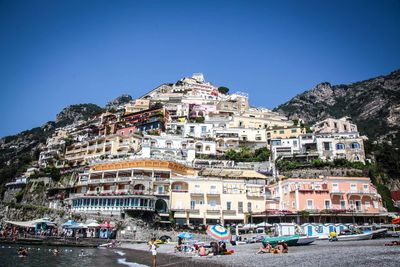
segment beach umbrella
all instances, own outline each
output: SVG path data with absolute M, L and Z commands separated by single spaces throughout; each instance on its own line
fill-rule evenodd
M 265 222 L 263 222 L 258 224 L 255 226 L 260 227 L 270 227 L 273 225 Z
M 180 238 L 187 239 L 191 239 L 193 238 L 193 234 L 186 232 L 182 232 L 177 236 Z
M 231 235 L 230 231 L 222 226 L 217 224 L 218 225 L 210 225 L 208 226 L 206 231 L 209 236 L 216 240 L 223 241 L 229 240 L 231 239 Z

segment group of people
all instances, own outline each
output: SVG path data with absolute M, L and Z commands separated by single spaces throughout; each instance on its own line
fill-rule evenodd
M 182 238 L 178 238 L 178 243 L 175 247 L 175 252 L 183 252 L 193 254 L 200 256 L 211 256 L 232 254 L 233 252 L 232 250 L 228 251 L 226 247 L 226 243 L 222 241 L 218 243 L 214 241 L 210 242 L 210 244 L 209 245 L 197 244 L 190 246 L 185 245 Z
M 283 241 L 279 241 L 277 245 L 274 248 L 269 242 L 263 243 L 263 246 L 259 248 L 259 249 L 256 253 L 256 254 L 267 253 L 277 254 L 280 253 L 288 253 L 288 245 Z
M 4 226 L 0 227 L 0 238 L 10 238 L 14 239 L 23 238 L 34 236 L 58 236 L 59 234 L 58 230 L 56 228 L 40 229 L 36 229 L 32 227 L 28 228 L 11 226 Z

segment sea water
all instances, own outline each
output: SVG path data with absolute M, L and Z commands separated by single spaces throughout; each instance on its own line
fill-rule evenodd
M 19 245 L 0 244 L 0 267 L 43 267 L 41 266 L 49 267 L 55 266 L 60 267 L 72 267 L 76 266 L 85 267 L 89 267 L 93 266 L 98 267 L 109 266 L 107 267 L 122 266 L 139 267 L 146 266 L 127 261 L 124 253 L 126 252 L 104 248 L 89 248 L 67 247 L 58 247 L 59 252 L 59 256 L 54 256 L 52 251 L 57 247 L 51 246 L 22 245 L 20 246 L 28 248 L 28 256 L 24 257 L 19 257 L 18 252 Z

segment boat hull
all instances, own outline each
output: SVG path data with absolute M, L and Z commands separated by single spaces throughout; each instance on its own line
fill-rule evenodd
M 300 246 L 304 245 L 308 245 L 312 243 L 317 240 L 318 237 L 316 236 L 300 236 L 298 240 L 296 245 Z
M 265 237 L 262 242 L 264 244 L 268 242 L 271 246 L 275 246 L 281 241 L 285 242 L 288 246 L 296 246 L 300 236 L 296 235 L 291 235 L 293 236 L 287 236 L 269 237 Z
M 337 240 L 340 241 L 351 241 L 364 240 L 368 240 L 372 239 L 373 234 L 372 232 L 370 233 L 359 234 L 349 235 L 341 235 L 337 236 Z

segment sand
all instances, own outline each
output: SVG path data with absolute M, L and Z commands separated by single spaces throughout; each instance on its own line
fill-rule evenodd
M 235 254 L 227 256 L 215 256 L 211 258 L 207 258 L 189 255 L 182 253 L 174 253 L 174 245 L 170 244 L 160 246 L 158 255 L 157 266 L 227 266 L 323 266 L 380 266 L 400 266 L 400 246 L 388 247 L 383 244 L 399 239 L 376 239 L 378 240 L 337 242 L 317 241 L 310 245 L 297 247 L 289 247 L 289 254 L 255 254 L 261 244 L 260 243 L 237 246 L 228 246 L 228 249 L 235 249 Z M 123 248 L 127 249 L 127 258 L 132 261 L 147 265 L 150 265 L 151 256 L 149 252 L 146 244 L 123 244 Z

